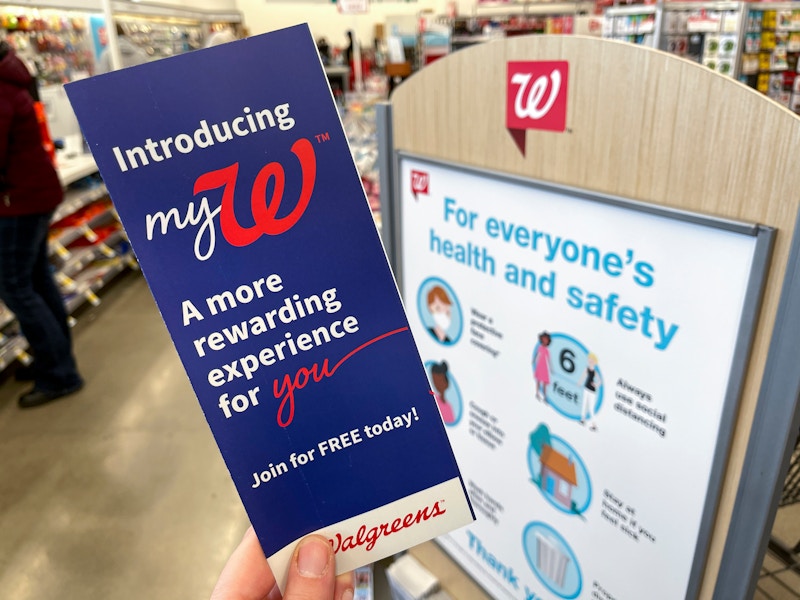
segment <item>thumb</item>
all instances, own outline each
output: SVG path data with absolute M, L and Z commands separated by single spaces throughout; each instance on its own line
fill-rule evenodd
M 320 535 L 312 535 L 301 540 L 294 552 L 289 570 L 286 588 L 283 600 L 333 600 L 336 580 L 335 575 L 334 553 L 329 541 Z

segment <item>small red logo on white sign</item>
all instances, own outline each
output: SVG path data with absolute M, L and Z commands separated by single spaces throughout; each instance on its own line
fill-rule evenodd
M 415 198 L 419 194 L 429 194 L 429 174 L 426 172 L 415 170 L 411 170 L 411 188 Z
M 558 61 L 522 62 L 508 62 L 507 87 L 507 109 L 506 118 L 507 128 L 511 130 L 519 130 L 534 129 L 552 131 L 566 131 L 566 118 L 568 75 L 568 61 Z

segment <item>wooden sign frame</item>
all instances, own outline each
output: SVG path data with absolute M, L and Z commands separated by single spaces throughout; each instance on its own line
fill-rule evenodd
M 765 277 L 764 293 L 730 440 L 721 450 L 725 466 L 720 473 L 718 500 L 705 551 L 698 556 L 692 572 L 697 588 L 686 597 L 721 600 L 752 598 L 789 459 L 800 422 L 800 373 L 795 364 L 800 346 L 800 237 L 797 233 L 800 198 L 800 170 L 796 169 L 796 153 L 800 145 L 800 119 L 793 113 L 746 86 L 689 61 L 665 53 L 625 43 L 577 36 L 529 36 L 496 41 L 461 51 L 423 69 L 402 85 L 378 112 L 384 240 L 394 267 L 398 267 L 397 209 L 394 194 L 398 152 L 515 177 L 521 177 L 719 219 L 756 223 L 776 230 L 772 256 Z M 570 69 L 565 132 L 527 130 L 521 151 L 518 140 L 505 127 L 508 61 L 567 61 Z

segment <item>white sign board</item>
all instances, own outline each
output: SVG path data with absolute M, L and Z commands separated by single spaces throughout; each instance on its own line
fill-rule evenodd
M 739 330 L 757 243 L 755 236 L 540 187 L 403 156 L 400 162 L 402 286 L 410 322 L 479 520 L 439 541 L 494 597 L 553 600 L 579 598 L 672 600 L 685 597 L 699 536 Z

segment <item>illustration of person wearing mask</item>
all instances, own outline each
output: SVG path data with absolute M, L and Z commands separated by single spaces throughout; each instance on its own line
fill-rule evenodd
M 583 373 L 583 400 L 580 419 L 581 424 L 588 423 L 591 431 L 596 431 L 597 427 L 594 421 L 594 412 L 596 404 L 597 388 L 603 384 L 597 368 L 597 356 L 591 352 L 588 356 L 587 365 Z
M 449 388 L 450 384 L 448 376 L 448 364 L 443 360 L 441 363 L 434 363 L 431 367 L 431 377 L 434 389 L 437 390 L 433 394 L 436 400 L 443 421 L 447 424 L 451 424 L 455 422 L 455 416 L 452 405 L 445 399 L 445 391 Z
M 436 285 L 430 289 L 427 295 L 427 306 L 433 320 L 434 326 L 427 329 L 435 339 L 443 344 L 453 344 L 447 333 L 452 321 L 452 302 L 444 288 L 440 285 Z

